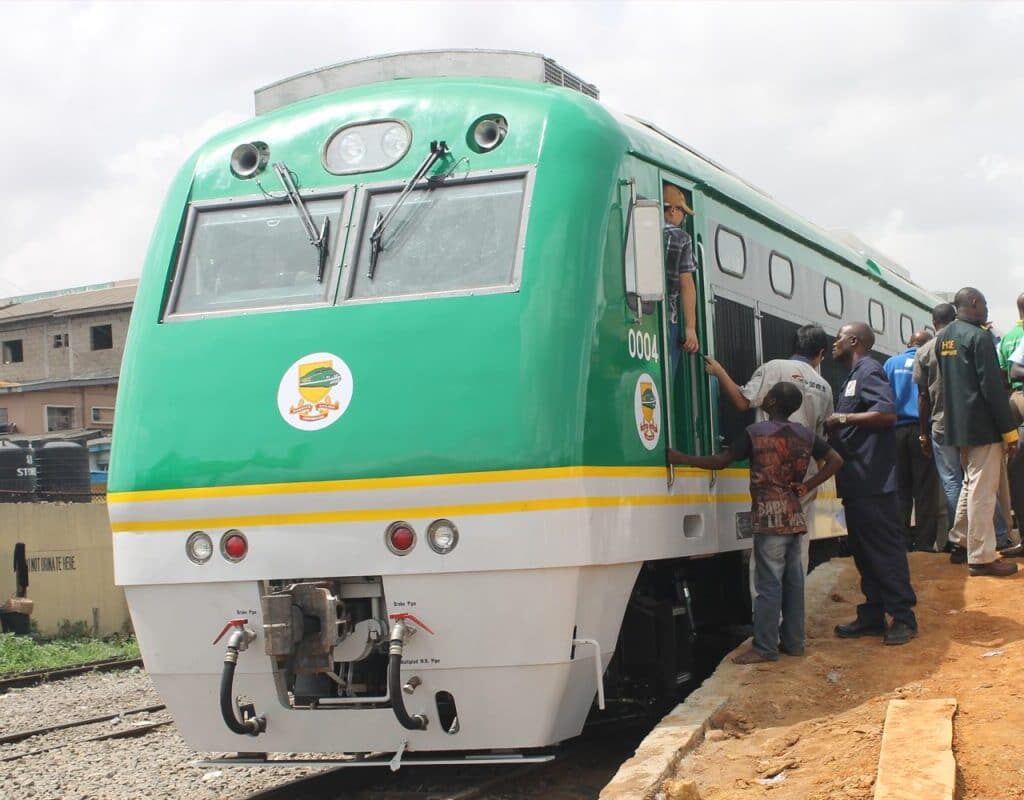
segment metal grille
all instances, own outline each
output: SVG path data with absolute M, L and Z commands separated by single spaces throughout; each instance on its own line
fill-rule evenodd
M 762 314 L 761 323 L 763 358 L 764 363 L 773 359 L 788 358 L 792 353 L 793 335 L 800 326 L 796 323 L 767 314 Z
M 566 71 L 551 59 L 544 58 L 544 82 L 578 91 L 595 99 L 599 99 L 599 92 L 596 86 L 585 83 L 576 76 Z
M 714 308 L 714 330 L 716 358 L 734 380 L 741 384 L 746 382 L 756 368 L 755 335 L 755 321 L 753 308 L 722 297 L 716 297 Z M 728 398 L 720 392 L 718 407 L 719 432 L 720 442 L 723 446 L 730 444 L 745 427 L 753 422 L 754 411 L 739 412 Z

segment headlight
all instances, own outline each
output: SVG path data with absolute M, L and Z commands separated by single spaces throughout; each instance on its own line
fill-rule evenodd
M 346 125 L 333 132 L 326 142 L 322 154 L 322 162 L 325 169 L 332 174 L 339 175 L 382 170 L 392 166 L 402 159 L 408 151 L 411 143 L 411 130 L 403 121 L 387 119 Z
M 452 551 L 458 542 L 458 531 L 454 523 L 446 519 L 439 519 L 431 523 L 427 531 L 427 539 L 429 547 L 435 552 L 443 555 Z
M 209 535 L 202 531 L 196 531 L 189 536 L 186 543 L 186 553 L 189 559 L 198 564 L 204 564 L 211 558 L 213 551 L 212 541 Z
M 389 125 L 385 130 L 381 140 L 382 151 L 391 158 L 397 159 L 404 155 L 410 145 L 408 132 L 404 126 L 395 123 Z
M 349 167 L 356 166 L 363 160 L 366 152 L 366 144 L 362 136 L 359 132 L 353 131 L 344 136 L 339 140 L 337 153 L 343 163 Z

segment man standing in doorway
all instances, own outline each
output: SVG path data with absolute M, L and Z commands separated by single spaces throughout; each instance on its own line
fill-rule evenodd
M 861 578 L 861 589 L 866 601 L 858 606 L 855 621 L 835 626 L 835 634 L 842 639 L 881 635 L 887 645 L 903 645 L 917 636 L 917 622 L 913 609 L 916 599 L 910 580 L 906 549 L 898 521 L 899 514 L 896 490 L 894 426 L 896 422 L 896 408 L 892 391 L 882 366 L 870 356 L 875 336 L 865 323 L 855 322 L 842 326 L 833 345 L 833 358 L 851 370 L 837 397 L 836 411 L 825 423 L 836 449 L 846 462 L 835 478 L 844 508 L 850 549 Z M 891 616 L 893 622 L 886 628 L 886 614 Z
M 988 317 L 987 303 L 981 292 L 972 287 L 964 287 L 955 295 L 957 318 L 943 329 L 936 346 L 942 378 L 946 444 L 959 447 L 964 479 L 959 505 L 966 510 L 966 548 L 970 574 L 976 576 L 1007 577 L 1017 572 L 1017 564 L 997 559 L 995 530 L 992 522 L 1003 459 L 1013 460 L 1017 450 L 1018 434 L 1012 418 L 992 335 L 981 327 Z M 965 546 L 963 531 L 955 525 L 949 535 L 954 546 Z
M 904 537 L 909 550 L 926 550 L 932 552 L 941 528 L 948 530 L 946 515 L 941 512 L 939 484 L 936 469 L 927 447 L 929 440 L 920 440 L 919 393 L 913 379 L 915 358 L 920 346 L 933 339 L 930 332 L 923 330 L 913 334 L 905 351 L 888 359 L 883 366 L 894 393 L 897 411 L 897 421 L 895 430 L 897 477 L 897 487 Z M 910 525 L 913 510 L 917 531 L 912 531 Z
M 674 376 L 682 352 L 695 353 L 699 348 L 696 330 L 696 290 L 694 275 L 696 269 L 691 238 L 684 227 L 686 216 L 694 214 L 681 190 L 673 184 L 665 182 L 663 186 L 664 237 L 665 251 L 666 289 L 668 303 L 670 362 Z

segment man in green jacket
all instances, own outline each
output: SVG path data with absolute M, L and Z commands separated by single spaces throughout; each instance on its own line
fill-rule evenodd
M 994 343 L 990 334 L 980 327 L 988 318 L 987 302 L 981 292 L 971 286 L 957 292 L 954 302 L 958 317 L 939 333 L 936 349 L 942 378 L 946 444 L 959 447 L 964 473 L 964 482 L 959 501 L 958 519 L 966 512 L 966 537 L 961 525 L 950 530 L 950 541 L 956 546 L 966 546 L 970 574 L 1003 577 L 1017 572 L 1017 564 L 998 560 L 993 522 L 994 505 L 1004 457 L 1012 460 L 1016 453 L 1018 434 L 1012 418 Z

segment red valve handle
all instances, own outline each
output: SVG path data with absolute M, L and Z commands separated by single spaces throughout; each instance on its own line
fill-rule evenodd
M 237 618 L 228 621 L 213 642 L 213 644 L 217 644 L 232 627 L 241 627 L 247 624 L 249 620 L 242 618 Z

